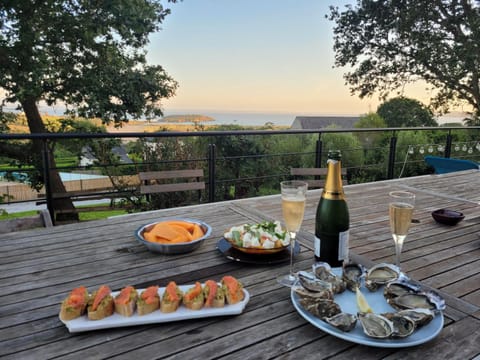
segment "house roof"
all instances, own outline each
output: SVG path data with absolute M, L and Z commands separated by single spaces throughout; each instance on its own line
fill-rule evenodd
M 343 128 L 353 128 L 355 123 L 361 118 L 358 116 L 349 117 L 345 116 L 297 116 L 293 122 L 291 128 L 294 129 L 319 129 L 326 128 L 332 125 Z

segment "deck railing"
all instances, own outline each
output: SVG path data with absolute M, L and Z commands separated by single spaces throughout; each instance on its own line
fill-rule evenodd
M 71 172 L 76 170 L 97 169 L 107 166 L 133 166 L 136 170 L 157 166 L 160 161 L 164 167 L 188 163 L 190 167 L 201 167 L 205 169 L 207 187 L 205 201 L 211 202 L 225 199 L 223 195 L 216 195 L 220 186 L 254 181 L 258 183 L 274 179 L 276 183 L 290 176 L 286 168 L 271 170 L 268 174 L 261 172 L 245 174 L 237 173 L 227 177 L 218 177 L 227 163 L 240 163 L 246 161 L 273 164 L 278 158 L 289 159 L 289 163 L 299 167 L 307 163 L 319 168 L 325 165 L 326 151 L 332 140 L 327 138 L 332 134 L 350 134 L 363 136 L 363 141 L 359 141 L 361 148 L 350 143 L 338 146 L 348 159 L 349 154 L 360 151 L 366 153 L 384 153 L 385 162 L 358 163 L 346 162 L 345 167 L 349 170 L 349 183 L 362 182 L 362 177 L 357 174 L 373 169 L 377 170 L 377 180 L 404 176 L 405 165 L 418 165 L 417 171 L 428 171 L 423 161 L 423 155 L 433 154 L 439 156 L 468 159 L 476 161 L 480 160 L 480 127 L 422 127 L 420 128 L 396 128 L 346 129 L 334 128 L 310 130 L 257 130 L 180 132 L 80 134 L 74 133 L 22 134 L 0 134 L 0 141 L 5 142 L 23 140 L 40 140 L 43 144 L 43 174 L 45 179 L 44 198 L 50 209 L 52 200 L 49 179 L 49 171 L 53 166 L 49 161 L 50 144 L 59 141 L 117 139 L 130 140 L 147 139 L 161 142 L 164 139 L 176 139 L 182 142 L 189 138 L 204 139 L 200 156 L 162 159 L 149 164 L 148 160 L 137 161 L 132 164 L 116 164 L 100 163 L 86 167 L 55 167 L 59 171 Z M 236 153 L 218 153 L 218 145 L 227 139 L 259 137 L 263 143 L 275 136 L 283 136 L 293 140 L 300 136 L 315 142 L 311 149 L 302 149 L 288 150 L 272 153 L 265 151 L 258 153 L 253 149 L 245 149 Z M 100 196 L 110 194 L 108 187 L 88 188 L 88 180 L 80 181 L 80 190 L 90 190 Z M 368 136 L 381 134 L 385 140 L 380 148 L 369 146 Z M 8 189 L 0 188 L 0 195 L 4 195 L 4 202 L 26 201 L 9 195 Z M 431 143 L 415 143 L 415 134 L 428 132 Z M 27 170 L 14 167 L 5 167 L 0 173 L 26 172 Z M 406 132 L 412 135 L 412 140 L 398 144 L 399 136 Z

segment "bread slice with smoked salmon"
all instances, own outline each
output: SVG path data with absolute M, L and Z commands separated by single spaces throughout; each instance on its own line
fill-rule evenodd
M 160 298 L 158 292 L 159 287 L 155 285 L 156 286 L 151 286 L 144 290 L 138 298 L 137 303 L 137 310 L 139 315 L 145 315 L 150 313 L 158 309 L 160 305 Z
M 176 311 L 182 301 L 183 293 L 174 281 L 170 281 L 166 287 L 161 299 L 160 310 L 164 313 L 170 313 Z
M 89 298 L 87 289 L 83 286 L 73 289 L 67 298 L 62 301 L 60 313 L 60 318 L 65 321 L 72 320 L 79 317 L 84 314 L 86 309 Z
M 207 280 L 204 285 L 203 290 L 204 295 L 205 299 L 205 307 L 213 307 L 217 308 L 225 306 L 225 295 L 223 290 L 221 286 L 219 286 L 217 282 L 213 280 Z
M 203 307 L 204 303 L 204 296 L 202 287 L 200 283 L 196 282 L 194 286 L 188 289 L 185 293 L 183 297 L 183 304 L 188 308 L 192 310 L 199 310 Z
M 88 318 L 91 320 L 99 320 L 112 315 L 114 311 L 114 301 L 111 295 L 111 290 L 107 285 L 103 285 L 90 296 L 87 309 Z
M 226 298 L 228 304 L 235 304 L 243 300 L 244 297 L 243 286 L 239 281 L 232 276 L 226 276 L 223 277 L 221 282 L 223 290 L 224 290 Z
M 136 290 L 133 286 L 127 286 L 121 290 L 119 294 L 114 299 L 115 312 L 119 313 L 120 315 L 128 317 L 133 315 L 136 306 L 136 302 L 138 297 L 138 294 Z

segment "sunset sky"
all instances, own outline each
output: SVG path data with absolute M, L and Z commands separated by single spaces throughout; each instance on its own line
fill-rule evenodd
M 164 102 L 165 112 L 186 111 L 214 111 L 286 113 L 326 115 L 355 115 L 375 111 L 378 105 L 378 98 L 360 100 L 357 95 L 351 96 L 342 76 L 346 69 L 332 68 L 334 63 L 332 23 L 325 18 L 330 4 L 344 9 L 345 4 L 355 4 L 353 0 L 184 0 L 171 6 L 172 12 L 163 23 L 163 30 L 153 35 L 148 50 L 149 63 L 162 65 L 171 76 L 179 82 L 179 88 L 175 97 Z M 425 102 L 429 99 L 422 86 L 407 91 L 406 95 Z

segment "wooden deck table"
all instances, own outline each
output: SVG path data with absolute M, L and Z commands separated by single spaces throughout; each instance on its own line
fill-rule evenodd
M 467 172 L 435 175 L 345 186 L 351 217 L 350 250 L 352 259 L 368 265 L 380 262 L 393 262 L 394 248 L 388 225 L 388 192 L 397 189 L 409 189 L 417 194 L 413 225 L 407 238 L 402 256 L 402 269 L 412 278 L 438 291 L 447 300 L 444 328 L 435 339 L 417 346 L 397 349 L 368 347 L 336 338 L 312 326 L 297 313 L 290 299 L 290 290 L 277 284 L 274 278 L 288 271 L 288 262 L 274 265 L 258 265 L 231 261 L 216 249 L 216 244 L 229 226 L 269 219 L 281 219 L 280 195 L 148 212 L 95 221 L 0 235 L 0 358 L 5 359 L 101 359 L 106 358 L 131 359 L 154 358 L 189 359 L 212 358 L 247 359 L 291 358 L 306 359 L 401 359 L 467 359 L 480 358 L 480 190 L 480 172 Z M 153 284 L 164 286 L 170 279 L 184 285 L 213 278 L 218 280 L 227 273 L 241 280 L 252 297 L 241 315 L 100 330 L 71 334 L 58 318 L 59 304 L 72 288 L 83 285 L 92 291 L 102 284 L 108 284 L 114 291 L 131 284 L 140 289 Z M 141 225 L 172 216 L 199 218 L 213 227 L 212 234 L 200 248 L 189 254 L 177 255 L 163 255 L 151 253 L 134 239 L 133 232 Z M 316 207 L 321 190 L 308 191 L 305 219 L 299 238 L 303 246 L 295 259 L 296 269 L 308 269 L 313 262 L 312 243 Z M 466 218 L 456 226 L 449 227 L 435 223 L 430 214 L 432 210 L 445 207 L 461 210 Z

